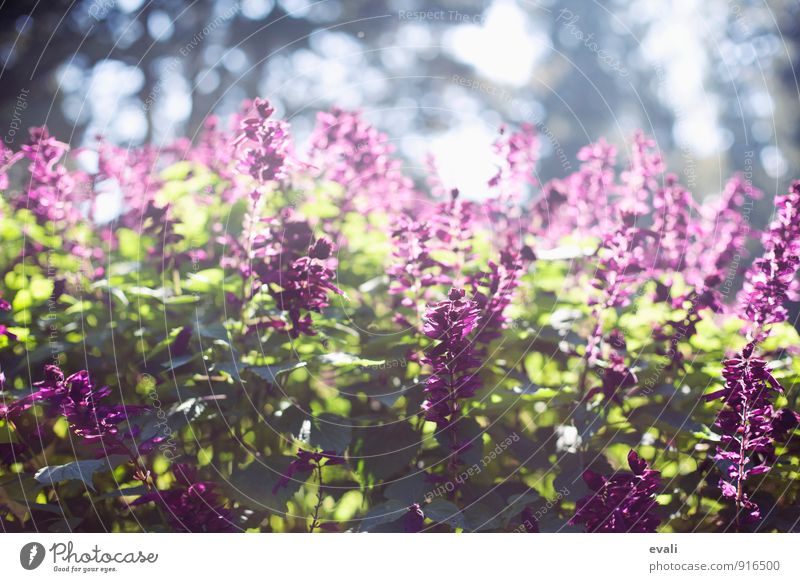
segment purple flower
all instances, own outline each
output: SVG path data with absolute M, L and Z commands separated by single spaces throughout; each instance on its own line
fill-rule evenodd
M 481 383 L 475 370 L 481 363 L 476 356 L 471 334 L 479 321 L 480 311 L 476 302 L 465 298 L 464 290 L 454 288 L 449 292 L 448 299 L 440 302 L 431 307 L 426 314 L 422 333 L 439 342 L 427 352 L 423 362 L 431 367 L 432 372 L 427 381 L 424 390 L 426 398 L 422 405 L 426 419 L 436 423 L 440 429 L 450 426 L 458 417 L 460 409 L 459 401 L 473 396 Z
M 691 211 L 693 200 L 690 192 L 678 183 L 677 177 L 671 174 L 666 177 L 666 182 L 664 186 L 656 190 L 653 197 L 653 204 L 655 213 L 654 222 L 652 229 L 657 237 L 657 252 L 658 256 L 657 265 L 668 273 L 679 270 L 683 267 L 686 253 L 690 240 L 689 235 L 692 224 Z
M 651 196 L 657 203 L 659 189 L 658 184 L 658 178 L 664 171 L 665 167 L 662 157 L 658 151 L 656 142 L 638 130 L 634 135 L 629 165 L 627 169 L 621 173 L 620 177 L 622 184 L 620 206 L 623 211 L 632 213 L 640 216 L 649 212 Z M 655 204 L 657 211 L 660 205 Z
M 342 295 L 342 291 L 334 284 L 335 273 L 330 266 L 336 262 L 332 258 L 333 244 L 324 237 L 314 239 L 312 230 L 306 221 L 294 219 L 281 220 L 275 219 L 271 229 L 255 237 L 252 252 L 254 256 L 252 270 L 256 277 L 255 284 L 265 289 L 274 299 L 278 308 L 287 314 L 290 325 L 287 332 L 295 339 L 301 334 L 315 335 L 312 325 L 311 312 L 319 313 L 328 306 L 330 293 Z M 274 317 L 264 326 L 275 329 L 286 329 L 286 322 Z M 243 274 L 248 275 L 250 265 L 241 265 L 246 269 Z
M 630 303 L 630 297 L 635 285 L 650 268 L 650 264 L 647 259 L 646 242 L 652 237 L 652 233 L 637 226 L 635 214 L 622 213 L 617 227 L 604 237 L 603 243 L 598 251 L 599 261 L 593 284 L 600 292 L 600 298 L 590 300 L 602 308 L 623 307 Z
M 406 533 L 418 533 L 423 529 L 425 517 L 420 505 L 415 503 L 408 507 L 406 512 L 402 517 L 403 531 Z
M 752 336 L 757 339 L 762 339 L 765 334 L 764 326 L 785 321 L 787 317 L 787 311 L 784 305 L 787 298 L 796 298 L 798 285 L 795 275 L 800 265 L 800 181 L 794 181 L 787 194 L 777 197 L 776 202 L 776 216 L 763 237 L 764 252 L 761 258 L 757 259 L 746 274 L 745 281 L 740 298 L 740 308 L 747 320 L 753 324 Z
M 520 257 L 512 251 L 501 251 L 499 262 L 489 261 L 489 271 L 478 273 L 471 278 L 470 282 L 473 289 L 473 299 L 481 313 L 479 325 L 474 338 L 475 343 L 485 347 L 493 340 L 500 336 L 508 321 L 505 311 L 511 302 L 522 272 L 522 262 Z
M 588 237 L 609 231 L 610 197 L 614 187 L 616 155 L 618 150 L 601 138 L 598 142 L 584 147 L 578 153 L 578 159 L 582 162 L 579 170 L 561 180 L 554 180 L 545 185 L 543 198 L 537 202 L 534 212 L 542 222 L 543 229 L 548 238 L 556 244 L 561 237 L 577 232 Z
M 748 478 L 768 472 L 775 459 L 775 440 L 785 438 L 786 434 L 798 425 L 799 416 L 788 409 L 775 411 L 772 401 L 775 395 L 784 392 L 779 383 L 772 375 L 765 360 L 752 356 L 756 344 L 752 341 L 738 356 L 725 361 L 723 375 L 726 381 L 725 388 L 705 396 L 706 400 L 722 399 L 726 406 L 719 412 L 714 425 L 722 437 L 713 457 L 720 465 L 724 472 L 719 484 L 724 497 L 731 499 L 736 504 L 736 526 L 760 520 L 760 508 L 750 499 L 745 490 L 745 483 Z
M 583 479 L 593 492 L 577 502 L 576 512 L 569 522 L 572 525 L 585 524 L 587 532 L 620 533 L 624 532 L 645 533 L 654 532 L 660 523 L 660 519 L 653 513 L 656 492 L 661 486 L 659 472 L 648 468 L 647 463 L 632 450 L 628 453 L 628 463 L 632 472 L 619 471 L 608 477 L 600 475 L 589 470 L 584 471 Z
M 719 199 L 703 204 L 699 209 L 699 217 L 691 224 L 690 233 L 693 240 L 687 251 L 684 263 L 684 273 L 688 280 L 695 285 L 708 278 L 716 278 L 720 281 L 725 281 L 729 276 L 728 272 L 734 259 L 739 254 L 739 260 L 746 251 L 746 243 L 751 229 L 748 218 L 743 211 L 746 202 L 762 198 L 762 193 L 753 187 L 740 175 L 735 175 L 727 182 Z
M 420 320 L 419 306 L 424 297 L 424 291 L 429 287 L 440 284 L 447 284 L 451 281 L 444 273 L 446 266 L 431 256 L 432 236 L 430 223 L 416 220 L 405 214 L 400 214 L 391 232 L 394 245 L 393 256 L 395 260 L 387 267 L 387 273 L 390 278 L 389 293 L 397 297 L 395 321 L 409 327 L 416 327 L 416 322 L 412 323 L 401 309 L 412 309 L 416 320 Z
M 197 481 L 197 468 L 184 464 L 176 464 L 173 469 L 176 479 L 171 489 L 166 491 L 152 491 L 140 497 L 130 505 L 137 506 L 151 501 L 162 507 L 170 523 L 176 530 L 197 533 L 227 533 L 239 531 L 233 522 L 232 513 L 220 502 L 215 483 Z
M 99 402 L 111 393 L 110 387 L 95 388 L 86 370 L 65 377 L 60 368 L 52 364 L 45 367 L 43 380 L 34 384 L 30 394 L 10 404 L 0 407 L 0 418 L 8 417 L 13 418 L 38 403 L 45 405 L 45 413 L 52 418 L 59 415 L 65 417 L 73 434 L 81 438 L 88 444 L 99 444 L 99 454 L 123 454 L 136 457 L 125 442 L 134 436 L 130 430 L 121 432 L 119 426 L 145 411 L 147 407 L 126 405 L 107 405 Z
M 375 208 L 401 208 L 409 202 L 413 191 L 413 182 L 402 174 L 402 161 L 393 157 L 394 148 L 389 142 L 388 136 L 380 132 L 363 120 L 360 112 L 349 112 L 335 107 L 332 111 L 319 113 L 311 139 L 310 155 L 312 164 L 318 167 L 323 177 L 345 186 L 345 199 L 340 205 L 343 213 L 355 209 L 364 210 Z
M 239 132 L 232 143 L 236 151 L 239 170 L 249 175 L 260 184 L 274 180 L 284 179 L 292 150 L 289 128 L 287 122 L 271 119 L 274 110 L 267 100 L 257 98 L 252 102 L 253 114 L 241 120 Z
M 500 127 L 500 137 L 495 141 L 494 146 L 495 153 L 501 158 L 501 164 L 496 173 L 488 182 L 489 187 L 497 190 L 500 197 L 507 199 L 518 199 L 523 193 L 526 185 L 533 185 L 537 183 L 534 173 L 539 158 L 540 150 L 539 140 L 535 126 L 529 123 L 523 123 L 518 132 L 512 132 L 507 135 L 505 126 Z

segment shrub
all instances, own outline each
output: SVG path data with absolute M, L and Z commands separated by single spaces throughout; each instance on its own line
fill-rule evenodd
M 787 321 L 800 259 L 800 181 L 776 201 L 776 212 L 750 269 L 742 264 L 753 236 L 748 211 L 760 192 L 736 175 L 718 197 L 699 202 L 666 170 L 653 140 L 635 134 L 628 162 L 618 162 L 616 148 L 602 140 L 579 151 L 579 170 L 541 185 L 534 175 L 539 141 L 532 126 L 502 131 L 493 150 L 498 166 L 481 200 L 466 200 L 437 177 L 433 160 L 426 188 L 406 177 L 388 139 L 355 112 L 322 112 L 306 155 L 296 152 L 287 123 L 276 119 L 267 101 L 245 103 L 228 132 L 213 118 L 196 141 L 126 150 L 106 143 L 75 151 L 37 127 L 19 152 L 0 151 L 2 300 L 0 304 L 0 518 L 4 530 L 155 531 L 797 531 L 800 516 L 795 382 L 800 374 L 797 332 Z M 742 274 L 745 282 L 738 299 L 732 291 Z

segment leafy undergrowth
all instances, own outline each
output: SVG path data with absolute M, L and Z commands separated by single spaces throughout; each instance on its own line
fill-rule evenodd
M 536 179 L 538 139 L 532 126 L 502 131 L 491 153 L 498 165 L 481 201 L 466 201 L 431 168 L 426 182 L 406 178 L 388 140 L 354 112 L 321 112 L 307 152 L 295 152 L 287 123 L 275 119 L 267 101 L 246 102 L 227 131 L 211 118 L 199 138 L 162 148 L 121 149 L 106 143 L 74 151 L 39 127 L 20 152 L 0 151 L 2 301 L 0 305 L 0 523 L 5 531 L 564 531 L 797 531 L 800 514 L 797 379 L 800 374 L 797 332 L 786 320 L 797 282 L 800 182 L 777 200 L 773 221 L 762 234 L 750 228 L 749 213 L 759 192 L 738 176 L 702 204 L 665 170 L 654 142 L 637 133 L 624 159 L 604 140 L 580 150 L 578 171 L 542 185 Z

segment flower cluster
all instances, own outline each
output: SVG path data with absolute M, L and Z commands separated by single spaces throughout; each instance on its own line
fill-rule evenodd
M 275 180 L 281 180 L 286 176 L 287 166 L 292 150 L 289 127 L 286 122 L 273 119 L 274 109 L 267 100 L 256 98 L 252 105 L 254 113 L 241 120 L 239 132 L 231 143 L 236 150 L 239 170 L 249 175 L 259 184 Z
M 408 202 L 413 190 L 413 183 L 401 172 L 402 162 L 393 156 L 394 148 L 389 142 L 388 137 L 366 122 L 359 112 L 349 112 L 335 107 L 332 111 L 319 113 L 311 139 L 310 162 L 318 167 L 325 178 L 340 184 L 345 188 L 345 198 L 342 204 L 342 210 L 381 208 L 400 208 Z
M 654 532 L 660 523 L 660 519 L 653 511 L 655 503 L 655 495 L 661 485 L 659 472 L 649 468 L 647 463 L 632 449 L 627 456 L 631 472 L 619 471 L 608 477 L 600 475 L 590 470 L 583 471 L 583 479 L 593 492 L 578 501 L 575 514 L 570 520 L 571 525 L 584 524 L 587 532 L 621 533 L 626 532 L 643 533 Z
M 274 300 L 279 310 L 285 312 L 289 321 L 276 317 L 270 318 L 263 326 L 275 329 L 287 329 L 291 337 L 296 338 L 301 334 L 315 335 L 312 325 L 311 312 L 319 313 L 329 305 L 329 293 L 342 294 L 341 290 L 334 284 L 335 274 L 331 267 L 333 245 L 326 237 L 314 238 L 313 232 L 307 221 L 289 217 L 281 217 L 271 221 L 270 228 L 254 237 L 252 253 L 253 265 L 246 265 L 247 274 L 251 268 L 256 278 L 254 284 L 268 293 Z
M 232 513 L 221 502 L 214 483 L 198 481 L 196 468 L 187 464 L 176 464 L 172 469 L 176 479 L 171 489 L 164 491 L 153 490 L 143 495 L 130 504 L 135 507 L 151 502 L 161 507 L 171 525 L 178 531 L 197 533 L 226 533 L 239 531 L 235 524 Z
M 535 126 L 529 123 L 523 123 L 519 131 L 507 134 L 504 126 L 500 128 L 500 137 L 495 141 L 494 146 L 495 153 L 499 156 L 501 163 L 496 173 L 489 181 L 490 188 L 496 189 L 501 197 L 511 199 L 518 199 L 523 193 L 526 185 L 533 185 L 537 183 L 534 173 L 539 159 L 540 149 L 539 140 Z
M 740 299 L 743 315 L 754 325 L 753 336 L 758 339 L 763 337 L 765 325 L 786 321 L 787 312 L 784 304 L 786 300 L 797 296 L 798 283 L 794 277 L 800 265 L 800 181 L 796 181 L 791 186 L 788 193 L 776 198 L 776 216 L 763 238 L 764 252 L 748 271 Z
M 479 272 L 470 278 L 470 283 L 473 289 L 473 298 L 481 315 L 479 325 L 474 337 L 474 342 L 480 346 L 486 346 L 493 340 L 501 336 L 501 332 L 506 326 L 508 319 L 505 312 L 512 300 L 522 272 L 522 260 L 520 256 L 511 250 L 501 251 L 499 262 L 488 261 L 489 272 Z
M 60 415 L 65 417 L 73 433 L 84 440 L 88 444 L 100 444 L 100 454 L 120 454 L 133 455 L 123 441 L 132 437 L 131 432 L 120 431 L 119 425 L 128 421 L 131 416 L 139 415 L 146 410 L 144 406 L 120 405 L 106 405 L 98 402 L 112 392 L 108 387 L 94 388 L 87 371 L 80 371 L 65 378 L 63 373 L 56 365 L 49 365 L 45 367 L 43 380 L 33 384 L 34 390 L 28 395 L 8 405 L 0 406 L 0 418 L 14 418 L 37 403 L 46 405 L 46 411 L 50 416 Z
M 721 442 L 713 458 L 721 465 L 723 472 L 719 485 L 723 495 L 735 503 L 737 525 L 758 521 L 761 516 L 759 506 L 751 500 L 745 490 L 745 483 L 749 478 L 768 472 L 775 459 L 775 441 L 785 438 L 788 432 L 795 428 L 800 420 L 800 416 L 788 409 L 775 410 L 772 400 L 776 394 L 784 392 L 768 368 L 766 361 L 753 355 L 755 344 L 751 341 L 738 356 L 725 361 L 723 375 L 726 382 L 724 388 L 705 396 L 707 401 L 721 399 L 726 405 L 719 413 L 714 425 L 721 434 Z
M 541 223 L 541 230 L 551 242 L 556 243 L 563 237 L 573 233 L 578 233 L 582 236 L 602 235 L 610 230 L 610 198 L 614 191 L 615 169 L 617 149 L 601 138 L 598 142 L 584 147 L 578 152 L 578 159 L 582 162 L 579 170 L 562 179 L 554 179 L 544 185 L 542 197 L 534 209 L 535 218 Z
M 423 333 L 430 338 L 439 342 L 428 351 L 423 362 L 431 367 L 431 374 L 426 383 L 425 390 L 426 399 L 422 406 L 426 419 L 436 423 L 440 429 L 450 426 L 459 416 L 461 400 L 472 397 L 481 383 L 475 371 L 480 362 L 476 355 L 471 334 L 479 322 L 480 311 L 476 302 L 465 298 L 465 290 L 454 288 L 448 293 L 448 299 L 440 302 L 431 307 L 426 314 Z
M 654 141 L 637 133 L 626 167 L 617 164 L 615 147 L 602 140 L 581 150 L 578 170 L 540 186 L 534 175 L 539 140 L 532 125 L 501 134 L 494 149 L 501 161 L 482 201 L 467 200 L 431 170 L 431 193 L 417 192 L 402 174 L 388 137 L 366 123 L 360 114 L 336 110 L 321 114 L 307 155 L 295 157 L 288 130 L 265 99 L 246 103 L 229 126 L 211 117 L 198 138 L 128 149 L 97 142 L 98 171 L 84 176 L 80 154 L 38 128 L 20 151 L 0 150 L 3 293 L 0 310 L 0 517 L 7 530 L 64 528 L 50 509 L 56 502 L 69 511 L 67 526 L 87 531 L 136 529 L 192 531 L 363 529 L 417 531 L 542 531 L 572 523 L 591 531 L 675 531 L 710 528 L 784 530 L 797 518 L 798 417 L 789 385 L 799 378 L 790 319 L 800 243 L 800 182 L 777 201 L 778 211 L 764 238 L 765 253 L 747 274 L 740 312 L 749 325 L 746 343 L 739 337 L 735 310 L 727 305 L 750 235 L 749 202 L 760 195 L 742 177 L 734 177 L 719 196 L 701 204 L 666 169 Z M 259 459 L 286 469 L 265 484 L 272 509 L 256 496 L 238 495 L 218 483 L 253 484 Z M 86 361 L 93 371 L 69 375 L 52 365 L 30 386 L 19 372 L 57 352 L 63 362 Z M 520 496 L 541 475 L 570 480 L 577 470 L 593 491 L 574 506 L 549 478 Z M 89 513 L 84 486 L 40 487 L 44 473 L 65 484 L 93 469 L 103 494 Z M 219 479 L 199 476 L 199 467 L 163 463 L 168 451 L 212 462 Z M 662 467 L 672 478 L 669 522 L 662 525 L 656 508 Z M 597 470 L 638 441 L 655 460 L 647 463 L 631 450 L 623 472 Z M 303 410 L 329 417 L 333 426 L 308 426 Z M 721 403 L 697 406 L 703 385 L 725 385 L 706 399 Z M 714 365 L 740 342 L 748 347 L 724 361 L 724 383 Z M 782 354 L 774 366 L 758 347 L 772 329 L 767 354 Z M 131 514 L 108 492 L 117 489 L 125 502 L 138 495 Z M 297 450 L 294 439 L 323 445 L 324 450 Z M 696 486 L 703 470 L 711 470 L 712 486 Z M 117 377 L 120 391 L 92 382 Z M 149 394 L 149 407 L 121 405 Z M 721 497 L 728 510 L 708 516 Z M 122 200 L 109 216 L 107 198 Z M 90 458 L 76 463 L 76 444 Z
M 762 198 L 762 193 L 747 182 L 743 176 L 737 174 L 728 180 L 720 197 L 700 206 L 697 217 L 691 227 L 692 241 L 687 250 L 684 262 L 685 277 L 693 284 L 697 284 L 707 278 L 715 278 L 721 281 L 729 279 L 728 271 L 732 266 L 739 267 L 733 260 L 738 256 L 739 260 L 745 255 L 747 239 L 751 229 L 749 222 L 753 201 Z

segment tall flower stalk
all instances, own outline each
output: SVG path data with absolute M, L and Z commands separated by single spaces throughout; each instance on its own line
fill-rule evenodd
M 723 496 L 731 500 L 735 507 L 734 525 L 738 530 L 761 519 L 761 509 L 750 497 L 746 489 L 748 479 L 768 472 L 775 461 L 775 443 L 780 441 L 800 423 L 800 415 L 788 409 L 775 410 L 774 397 L 783 392 L 781 385 L 773 376 L 765 360 L 754 355 L 758 345 L 769 333 L 769 325 L 786 321 L 787 313 L 784 303 L 796 290 L 795 276 L 800 262 L 800 182 L 793 183 L 788 193 L 776 199 L 776 215 L 763 238 L 764 252 L 747 273 L 740 300 L 741 309 L 748 324 L 747 330 L 748 344 L 738 355 L 725 361 L 723 375 L 726 381 L 723 389 L 704 396 L 708 400 L 722 399 L 725 406 L 719 413 L 714 426 L 721 432 L 721 442 L 713 457 L 721 466 L 723 473 L 719 485 Z
M 432 369 L 424 389 L 426 398 L 422 405 L 425 419 L 435 423 L 440 431 L 449 432 L 451 439 L 451 454 L 448 467 L 453 472 L 458 463 L 458 453 L 465 445 L 457 440 L 456 425 L 461 413 L 464 400 L 472 397 L 481 384 L 476 371 L 480 364 L 471 334 L 478 323 L 480 312 L 477 302 L 466 298 L 464 289 L 452 288 L 447 299 L 436 304 L 427 311 L 423 330 L 424 334 L 437 342 L 425 355 L 422 362 Z

